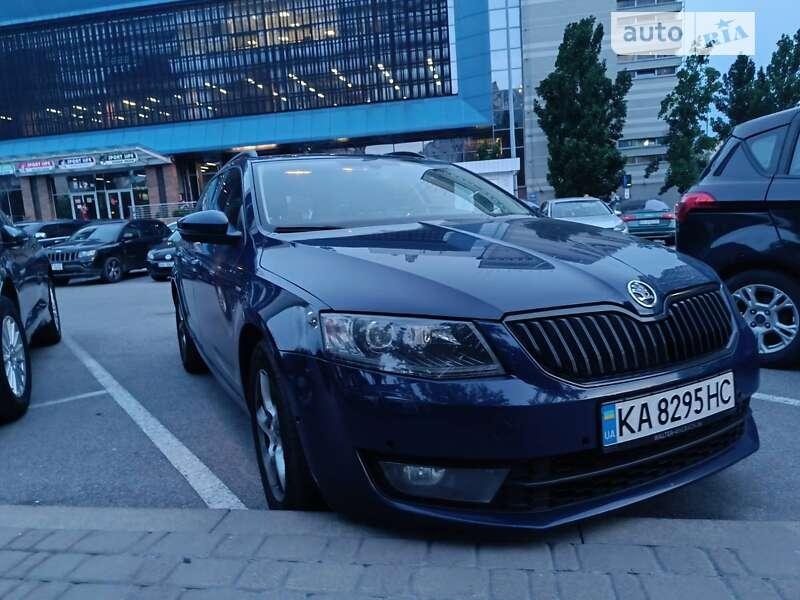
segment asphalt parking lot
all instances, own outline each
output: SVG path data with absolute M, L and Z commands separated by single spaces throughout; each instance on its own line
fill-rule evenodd
M 251 438 L 249 420 L 243 409 L 223 393 L 211 376 L 187 376 L 179 362 L 169 285 L 139 275 L 114 286 L 83 282 L 58 289 L 66 339 L 61 345 L 33 351 L 34 384 L 31 409 L 22 421 L 0 428 L 0 504 L 162 508 L 202 507 L 265 509 Z M 623 511 L 628 516 L 761 520 L 792 520 L 800 513 L 800 455 L 797 437 L 800 424 L 800 374 L 800 370 L 763 372 L 761 393 L 752 403 L 762 438 L 762 449 L 754 456 L 719 475 Z

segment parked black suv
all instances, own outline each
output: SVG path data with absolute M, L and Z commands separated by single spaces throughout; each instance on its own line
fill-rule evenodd
M 17 226 L 23 230 L 29 235 L 33 236 L 42 247 L 49 247 L 64 241 L 88 224 L 81 221 L 64 219 L 60 220 L 31 222 L 18 223 Z
M 147 254 L 150 249 L 162 243 L 171 233 L 168 227 L 160 221 L 153 219 L 95 222 L 81 229 L 66 241 L 46 249 L 51 264 L 53 276 L 56 281 L 66 281 L 73 278 L 99 277 L 106 283 L 116 283 L 129 271 L 147 268 Z
M 715 268 L 726 281 L 744 318 L 758 339 L 762 365 L 772 367 L 796 365 L 800 360 L 800 142 L 800 108 L 794 108 L 739 125 L 705 170 L 700 182 L 688 191 L 676 207 L 678 250 L 701 259 Z

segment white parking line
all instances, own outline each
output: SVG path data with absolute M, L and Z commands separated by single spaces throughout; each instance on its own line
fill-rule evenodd
M 32 404 L 30 405 L 29 409 L 41 408 L 63 404 L 75 401 L 109 394 L 109 392 L 105 390 L 100 390 L 98 391 L 85 393 L 67 397 L 56 400 Z
M 756 393 L 751 397 L 754 399 L 772 402 L 796 407 L 800 407 L 800 399 L 797 399 L 786 397 L 760 393 Z
M 72 338 L 64 336 L 64 342 L 115 401 L 131 418 L 169 461 L 182 475 L 209 508 L 220 509 L 246 509 L 244 503 L 195 455 L 184 445 L 165 427 L 129 392 L 85 350 Z

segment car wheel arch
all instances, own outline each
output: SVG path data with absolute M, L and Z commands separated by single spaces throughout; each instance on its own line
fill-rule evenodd
M 733 264 L 719 273 L 721 277 L 725 282 L 738 275 L 750 271 L 759 270 L 780 273 L 784 275 L 795 279 L 800 280 L 800 270 L 784 263 L 780 261 L 771 260 L 769 261 L 747 261 L 740 263 Z

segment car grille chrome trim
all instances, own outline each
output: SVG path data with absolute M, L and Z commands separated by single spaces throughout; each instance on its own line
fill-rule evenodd
M 48 257 L 51 262 L 72 262 L 77 260 L 78 251 L 49 251 L 47 253 Z
M 508 319 L 507 323 L 514 336 L 538 364 L 547 372 L 562 379 L 578 383 L 639 374 L 677 364 L 688 362 L 720 352 L 727 347 L 734 333 L 733 315 L 718 287 L 674 295 L 667 299 L 665 313 L 655 317 L 641 317 L 619 307 L 609 306 L 569 310 Z

